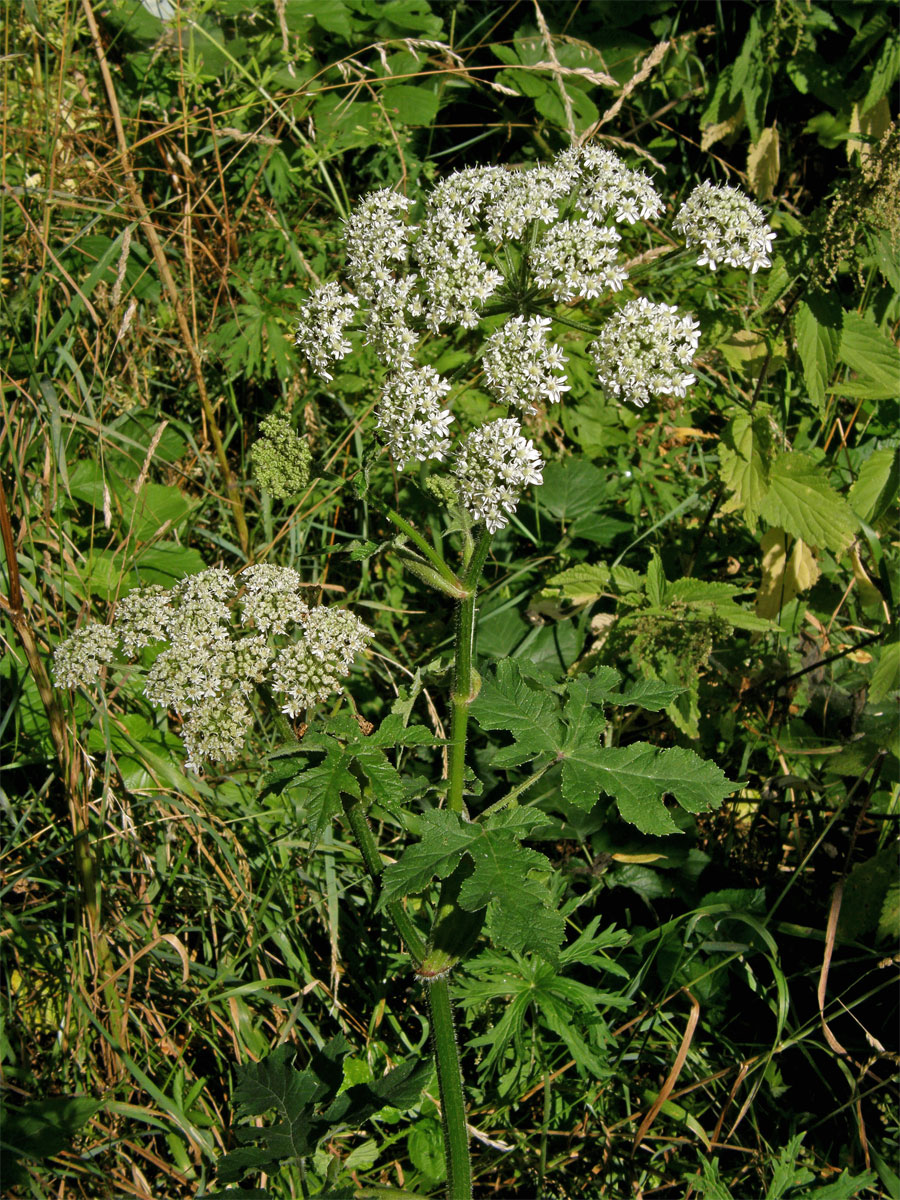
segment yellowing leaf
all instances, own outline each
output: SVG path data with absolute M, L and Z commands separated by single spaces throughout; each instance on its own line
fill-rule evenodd
M 850 121 L 849 133 L 862 135 L 848 138 L 846 145 L 847 160 L 852 160 L 854 154 L 858 152 L 861 158 L 865 158 L 872 153 L 873 145 L 878 143 L 891 124 L 890 106 L 886 96 L 882 96 L 872 107 L 862 112 L 860 103 L 853 104 Z
M 732 368 L 743 371 L 752 380 L 756 380 L 765 364 L 771 372 L 784 364 L 786 356 L 786 346 L 783 339 L 779 339 L 772 351 L 771 358 L 765 339 L 760 335 L 750 330 L 739 330 L 718 345 L 723 356 Z
M 781 609 L 802 592 L 813 586 L 819 576 L 819 569 L 812 551 L 802 540 L 797 539 L 789 555 L 787 549 L 790 537 L 782 528 L 774 528 L 767 531 L 760 542 L 763 551 L 762 568 L 762 580 L 755 603 L 757 615 L 769 619 L 776 618 Z
M 766 201 L 772 199 L 780 170 L 780 156 L 779 137 L 777 127 L 772 126 L 763 129 L 760 137 L 749 149 L 747 163 L 748 176 L 753 192 L 759 200 Z
M 736 112 L 726 119 L 706 126 L 702 129 L 701 142 L 701 150 L 708 150 L 715 142 L 732 137 L 739 132 L 745 122 L 745 109 L 742 101 Z

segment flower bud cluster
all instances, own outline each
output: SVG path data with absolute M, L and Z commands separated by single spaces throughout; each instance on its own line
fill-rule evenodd
M 684 397 L 688 386 L 696 381 L 690 369 L 699 340 L 699 324 L 695 319 L 679 315 L 676 307 L 653 303 L 642 297 L 628 303 L 605 325 L 597 341 L 589 347 L 595 362 L 601 386 L 613 395 L 643 407 L 652 396 L 669 395 Z
M 312 455 L 307 441 L 295 433 L 288 418 L 272 414 L 263 420 L 260 427 L 262 435 L 253 445 L 250 452 L 256 478 L 261 487 L 265 488 L 277 499 L 284 499 L 305 489 L 309 481 Z
M 357 654 L 363 650 L 372 634 L 358 618 L 345 610 L 307 606 L 300 594 L 302 583 L 296 570 L 259 563 L 246 569 L 239 578 L 243 590 L 237 598 L 235 581 L 226 570 L 209 569 L 183 579 L 169 591 L 155 586 L 130 593 L 119 603 L 112 627 L 92 623 L 56 647 L 53 666 L 57 687 L 75 687 L 95 683 L 102 665 L 114 662 L 118 650 L 130 658 L 152 643 L 163 643 L 144 679 L 144 693 L 154 705 L 174 711 L 181 720 L 181 732 L 191 769 L 198 769 L 202 760 L 225 760 L 238 755 L 254 719 L 248 697 L 262 684 L 286 698 L 284 710 L 294 716 L 304 708 L 338 694 Z
M 738 268 L 747 268 L 754 274 L 762 267 L 771 267 L 770 256 L 775 235 L 766 222 L 762 211 L 746 194 L 727 186 L 717 186 L 705 181 L 693 190 L 679 211 L 673 224 L 674 229 L 684 236 L 687 247 L 700 246 L 702 251 L 697 263 L 715 271 L 719 262 Z

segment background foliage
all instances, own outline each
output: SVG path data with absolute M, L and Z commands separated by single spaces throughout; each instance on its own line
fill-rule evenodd
M 290 563 L 328 598 L 347 598 L 377 631 L 376 651 L 350 686 L 360 714 L 378 722 L 398 700 L 443 736 L 447 626 L 396 555 L 366 555 L 390 533 L 346 480 L 358 470 L 379 386 L 374 358 L 347 359 L 331 384 L 310 377 L 291 345 L 291 326 L 306 288 L 337 273 L 343 220 L 364 191 L 394 185 L 416 200 L 426 183 L 465 164 L 539 162 L 577 137 L 594 136 L 651 171 L 674 205 L 701 177 L 742 184 L 773 210 L 777 258 L 768 274 L 645 271 L 647 293 L 698 314 L 703 330 L 697 385 L 686 400 L 636 412 L 606 401 L 592 383 L 583 342 L 567 342 L 574 388 L 530 430 L 553 461 L 517 520 L 496 539 L 478 631 L 485 690 L 471 762 L 488 804 L 522 781 L 549 819 L 539 847 L 557 868 L 568 935 L 559 963 L 483 950 L 457 978 L 480 1196 L 897 1197 L 897 721 L 898 259 L 900 168 L 894 110 L 900 41 L 888 3 L 713 4 L 665 1 L 470 4 L 453 0 L 224 0 L 175 5 L 163 0 L 27 0 L 6 6 L 3 38 L 2 323 L 2 477 L 9 520 L 2 659 L 2 1186 L 4 1196 L 191 1197 L 221 1190 L 264 1105 L 254 1088 L 305 1088 L 331 1070 L 311 1127 L 329 1135 L 309 1161 L 306 1186 L 357 1196 L 376 1185 L 438 1193 L 443 1170 L 434 1081 L 409 1075 L 429 1044 L 423 999 L 369 894 L 358 854 L 338 827 L 310 825 L 303 794 L 271 776 L 278 731 L 261 725 L 250 757 L 225 775 L 186 775 L 180 740 L 131 679 L 101 695 L 52 696 L 37 667 L 58 641 L 140 582 L 168 583 L 207 564 Z M 584 671 L 609 686 L 606 743 L 625 763 L 641 741 L 670 756 L 693 747 L 741 785 L 715 816 L 670 810 L 679 832 L 623 824 L 614 805 L 570 804 L 558 768 L 530 777 L 534 730 L 503 734 L 490 709 L 539 686 L 567 737 L 561 705 Z M 249 447 L 271 411 L 285 412 L 308 441 L 323 480 L 289 502 L 271 501 L 250 480 Z M 440 774 L 440 749 L 410 742 L 395 753 L 427 829 L 426 785 Z M 299 1167 L 290 1161 L 267 1184 L 275 1196 L 299 1195 Z M 401 830 L 388 805 L 371 810 L 387 845 Z M 342 1123 L 350 1110 L 372 1117 L 363 1136 Z

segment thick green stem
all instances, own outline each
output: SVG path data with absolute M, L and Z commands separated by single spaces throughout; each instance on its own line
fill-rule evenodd
M 461 1071 L 455 1032 L 448 979 L 440 978 L 429 982 L 428 991 L 434 1048 L 442 1110 L 442 1120 L 447 1168 L 447 1200 L 471 1200 L 472 1194 L 471 1169 L 468 1146 L 468 1137 Z
M 385 513 L 394 525 L 406 535 L 432 565 L 437 573 L 445 582 L 451 590 L 450 594 L 458 595 L 462 593 L 460 582 L 441 556 L 415 528 L 393 509 L 385 508 Z
M 380 887 L 380 875 L 385 867 L 370 827 L 361 801 L 345 794 L 342 798 L 344 811 L 362 855 L 365 866 L 376 887 Z M 426 951 L 425 944 L 402 905 L 395 902 L 385 905 L 385 910 L 417 965 L 423 961 Z
M 451 700 L 451 724 L 448 773 L 449 782 L 448 805 L 451 811 L 462 813 L 464 809 L 463 801 L 466 740 L 469 707 L 477 694 L 478 682 L 473 670 L 476 605 L 478 585 L 492 536 L 485 529 L 465 566 L 462 581 L 468 594 L 458 602 L 455 638 L 455 660 L 454 679 Z

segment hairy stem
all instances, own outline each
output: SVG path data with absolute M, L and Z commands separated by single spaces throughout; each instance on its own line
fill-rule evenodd
M 471 1200 L 472 1194 L 471 1170 L 461 1070 L 455 1032 L 448 978 L 431 980 L 428 986 L 428 994 L 432 1025 L 432 1032 L 442 1111 L 441 1115 L 447 1168 L 447 1200 Z
M 380 889 L 380 875 L 385 867 L 367 819 L 362 802 L 357 798 L 344 794 L 342 798 L 344 811 L 363 858 L 366 868 L 376 887 Z M 426 953 L 424 942 L 401 903 L 393 902 L 385 905 L 387 914 L 417 965 L 421 963 Z

